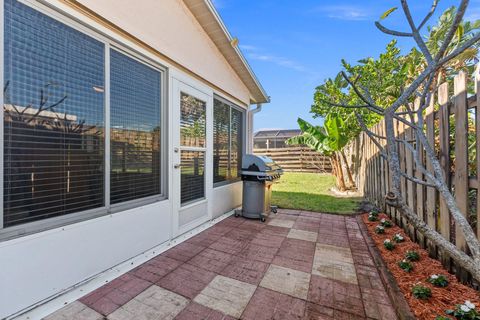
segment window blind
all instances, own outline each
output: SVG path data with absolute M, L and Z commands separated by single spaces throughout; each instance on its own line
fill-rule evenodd
M 153 195 L 160 194 L 160 138 L 161 116 L 160 112 L 161 102 L 161 73 L 146 65 L 115 50 L 111 50 L 110 66 L 111 74 L 110 84 L 111 95 L 110 111 L 111 117 L 111 174 L 110 179 L 111 183 L 110 198 L 112 204 L 142 198 Z
M 4 61 L 4 228 L 41 219 L 58 216 L 104 206 L 104 69 L 104 44 L 14 0 L 5 0 Z

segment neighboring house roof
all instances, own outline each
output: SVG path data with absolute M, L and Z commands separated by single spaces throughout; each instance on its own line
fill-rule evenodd
M 186 5 L 205 31 L 215 44 L 237 74 L 250 91 L 252 96 L 252 103 L 266 103 L 270 102 L 270 98 L 267 94 L 242 53 L 236 44 L 232 45 L 233 38 L 226 27 L 211 1 L 212 0 L 183 0 Z
M 263 130 L 259 131 L 254 134 L 254 139 L 258 138 L 259 139 L 267 139 L 282 138 L 286 138 L 286 139 L 302 134 L 301 130 L 297 129 L 288 129 L 284 130 Z

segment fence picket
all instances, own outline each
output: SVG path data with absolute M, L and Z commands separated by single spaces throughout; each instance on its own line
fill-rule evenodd
M 467 90 L 466 73 L 462 71 L 454 78 L 455 110 L 455 172 L 454 176 L 455 196 L 458 207 L 465 216 L 466 216 L 468 209 L 468 184 L 469 180 L 468 173 L 468 133 Z M 455 238 L 457 247 L 464 251 L 467 250 L 465 239 L 461 230 L 457 225 L 456 227 Z

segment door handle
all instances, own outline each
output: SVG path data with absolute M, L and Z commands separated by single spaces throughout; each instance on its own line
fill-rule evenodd
M 181 164 L 176 164 L 175 163 L 174 168 L 177 169 L 181 168 Z

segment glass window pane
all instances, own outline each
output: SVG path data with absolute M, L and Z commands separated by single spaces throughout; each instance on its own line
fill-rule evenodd
M 159 194 L 160 190 L 160 142 L 161 72 L 112 49 L 111 54 L 111 200 L 112 204 Z
M 241 176 L 241 163 L 243 144 L 242 146 L 243 136 L 243 113 L 236 109 L 232 108 L 231 115 L 231 149 L 230 176 L 233 180 Z
M 182 146 L 195 147 L 205 147 L 206 125 L 206 102 L 203 101 L 182 92 L 181 95 L 181 111 L 180 128 L 181 132 L 180 143 Z
M 205 196 L 205 178 L 204 174 L 205 162 L 205 152 L 189 151 L 181 151 L 181 201 L 182 205 L 197 200 L 203 199 Z
M 104 203 L 104 45 L 82 33 L 14 0 L 5 0 L 4 63 L 5 88 L 4 121 L 4 227 L 101 207 Z
M 213 161 L 214 183 L 222 182 L 227 180 L 229 176 L 228 170 L 229 164 L 229 141 L 230 119 L 230 106 L 216 99 L 214 101 L 214 123 L 213 127 L 214 141 L 214 156 Z

